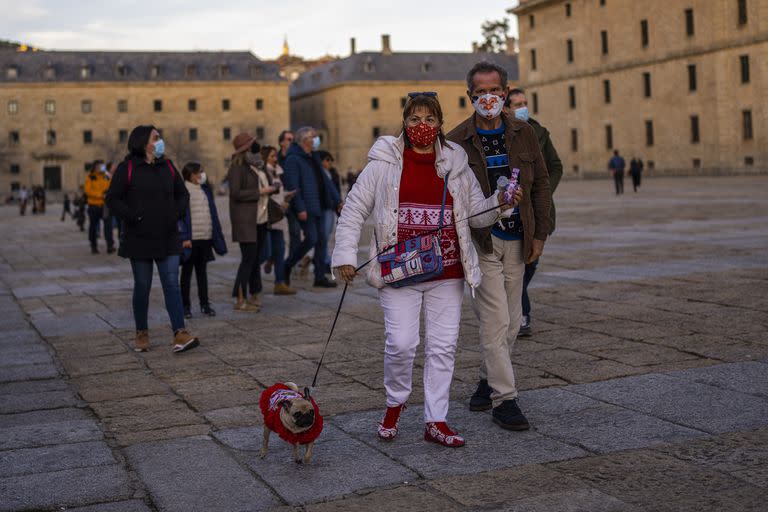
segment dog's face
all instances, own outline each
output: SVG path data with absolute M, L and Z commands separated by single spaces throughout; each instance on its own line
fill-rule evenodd
M 280 419 L 284 427 L 291 432 L 295 433 L 299 433 L 307 430 L 313 426 L 315 421 L 315 415 L 314 408 L 310 400 L 303 397 L 298 397 L 284 402 L 280 412 Z

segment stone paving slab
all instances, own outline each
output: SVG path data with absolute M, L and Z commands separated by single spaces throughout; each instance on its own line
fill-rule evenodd
M 104 442 L 86 442 L 74 444 L 64 444 L 35 448 L 4 451 L 0 451 L 0 477 L 34 473 L 38 473 L 85 467 L 108 465 L 112 465 L 116 463 L 110 448 Z
M 0 478 L 0 511 L 42 510 L 89 504 L 111 500 L 128 499 L 131 493 L 128 474 L 118 466 L 100 466 L 91 468 L 83 468 L 10 477 Z
M 48 391 L 39 393 L 11 394 L 0 395 L 0 414 L 4 414 L 46 409 L 51 409 L 78 405 L 81 403 L 71 391 Z
M 72 508 L 66 509 L 70 512 L 151 512 L 151 509 L 143 502 L 135 500 L 131 500 L 129 501 L 124 501 L 100 504 L 83 507 Z
M 91 418 L 85 409 L 77 408 L 58 408 L 60 409 L 38 410 L 24 413 L 6 414 L 0 415 L 0 429 L 25 425 L 43 424 L 77 420 L 86 420 Z
M 719 433 L 752 429 L 768 425 L 768 400 L 728 390 L 684 380 L 660 374 L 649 374 L 590 384 L 568 386 L 568 390 L 644 413 L 695 429 L 711 433 Z
M 31 424 L 15 426 L 0 429 L 0 450 L 34 447 L 67 443 L 72 443 L 99 440 L 103 437 L 102 432 L 97 423 L 92 420 L 66 420 L 53 423 Z
M 278 503 L 271 490 L 234 461 L 218 444 L 207 438 L 185 439 L 133 445 L 124 450 L 131 466 L 145 483 L 155 504 L 163 511 L 193 512 L 197 511 L 206 512 L 213 510 L 228 512 L 263 510 Z
M 46 364 L 41 364 L 19 365 L 4 368 L 0 374 L 0 383 L 28 380 L 41 379 L 50 379 L 58 376 L 58 370 L 51 362 Z
M 719 365 L 704 369 L 688 370 L 668 373 L 668 375 L 689 381 L 718 387 L 747 394 L 768 398 L 768 364 L 755 362 L 743 362 L 723 365 Z

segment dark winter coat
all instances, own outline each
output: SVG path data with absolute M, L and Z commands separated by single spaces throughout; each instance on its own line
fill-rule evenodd
M 257 227 L 258 203 L 260 196 L 259 180 L 256 172 L 252 170 L 248 164 L 231 166 L 228 173 L 229 193 L 229 208 L 233 241 L 244 243 L 257 243 Z
M 340 201 L 340 196 L 332 182 L 322 169 L 320 164 L 311 154 L 307 154 L 295 141 L 289 148 L 285 162 L 283 179 L 286 191 L 298 190 L 291 200 L 291 208 L 295 213 L 306 212 L 311 216 L 322 216 L 325 209 L 336 209 Z
M 201 188 L 206 195 L 208 202 L 212 223 L 212 231 L 213 251 L 220 255 L 225 255 L 227 252 L 227 246 L 223 233 L 214 199 L 210 186 L 206 183 L 201 185 Z M 181 239 L 183 241 L 192 239 L 192 231 L 191 212 L 189 207 L 187 207 L 184 217 L 178 221 L 178 227 Z M 181 262 L 188 261 L 191 256 L 192 248 L 184 248 L 182 255 Z M 215 259 L 213 252 L 209 251 L 207 261 L 212 261 Z
M 188 206 L 189 196 L 180 173 L 175 168 L 170 160 L 160 159 L 150 163 L 136 157 L 127 157 L 117 168 L 106 194 L 106 203 L 112 214 L 123 222 L 123 227 L 119 251 L 119 256 L 135 259 L 160 259 L 181 253 L 181 244 L 177 222 L 184 214 Z M 130 180 L 128 174 L 128 161 L 133 165 Z
M 541 125 L 534 118 L 529 118 L 528 123 L 534 128 L 549 176 L 550 194 L 553 195 L 563 175 L 563 166 L 553 144 L 548 130 Z M 550 210 L 550 226 L 549 233 L 550 235 L 555 231 L 556 213 L 555 204 L 552 199 Z

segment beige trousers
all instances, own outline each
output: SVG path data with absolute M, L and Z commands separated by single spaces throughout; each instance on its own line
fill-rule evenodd
M 517 394 L 514 372 L 510 355 L 519 330 L 522 318 L 521 302 L 523 279 L 525 266 L 522 257 L 522 240 L 506 241 L 492 235 L 493 251 L 490 255 L 484 253 L 476 246 L 482 275 L 482 281 L 476 292 L 473 308 L 480 322 L 480 342 L 483 359 L 480 370 L 481 378 L 487 378 L 489 384 L 493 389 L 492 398 L 494 407 L 504 401 L 516 398 Z

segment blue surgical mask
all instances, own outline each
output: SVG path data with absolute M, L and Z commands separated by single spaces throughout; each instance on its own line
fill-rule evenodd
M 163 156 L 165 151 L 164 141 L 161 139 L 159 139 L 155 142 L 153 154 L 155 158 L 159 158 Z
M 515 117 L 520 120 L 526 122 L 529 120 L 529 112 L 528 108 L 525 106 L 514 110 Z
M 320 148 L 321 144 L 321 140 L 320 136 L 316 135 L 313 139 L 313 142 L 312 147 L 314 151 L 316 151 Z

